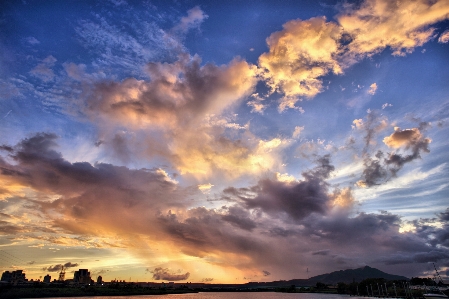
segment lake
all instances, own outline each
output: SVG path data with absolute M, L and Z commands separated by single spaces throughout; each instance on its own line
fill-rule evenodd
M 80 298 L 101 299 L 123 299 L 127 298 L 142 299 L 154 299 L 158 298 L 173 299 L 227 299 L 231 298 L 240 299 L 342 299 L 347 298 L 356 299 L 367 298 L 365 297 L 361 297 L 345 295 L 309 293 L 286 293 L 264 292 L 256 292 L 252 293 L 246 292 L 203 292 L 205 293 L 182 294 L 158 295 L 121 296 L 102 296 L 82 297 Z M 52 299 L 58 299 L 79 298 L 81 297 L 58 297 Z

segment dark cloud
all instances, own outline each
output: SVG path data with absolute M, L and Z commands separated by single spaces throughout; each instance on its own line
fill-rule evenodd
M 388 258 L 380 261 L 388 265 L 406 264 L 419 263 L 429 263 L 438 262 L 442 260 L 449 260 L 449 252 L 445 251 L 432 250 L 428 252 L 421 252 L 410 254 L 400 254 L 394 255 Z
M 160 215 L 158 219 L 158 226 L 165 232 L 165 237 L 176 241 L 181 250 L 193 256 L 204 256 L 212 252 L 231 253 L 241 254 L 251 256 L 256 259 L 261 255 L 269 254 L 269 250 L 264 241 L 260 240 L 255 236 L 248 235 L 246 228 L 235 230 L 234 228 L 241 228 L 233 223 L 223 220 L 223 215 L 214 210 L 209 210 L 205 208 L 195 208 L 189 210 L 187 218 L 183 219 L 177 215 L 170 212 L 166 215 Z
M 446 211 L 439 213 L 438 216 L 439 219 L 447 224 L 449 223 L 449 208 L 447 208 Z
M 449 210 L 439 213 L 435 218 L 415 222 L 416 233 L 398 233 L 402 222 L 398 215 L 385 212 L 375 213 L 356 213 L 351 206 L 336 209 L 333 205 L 336 197 L 343 196 L 344 190 L 332 189 L 326 181 L 334 169 L 328 156 L 318 158 L 316 167 L 303 173 L 303 180 L 288 183 L 269 179 L 260 180 L 257 185 L 244 188 L 229 187 L 223 191 L 223 198 L 229 205 L 215 209 L 202 207 L 190 208 L 186 203 L 193 191 L 189 189 L 181 189 L 161 169 L 132 169 L 101 163 L 70 163 L 57 152 L 56 135 L 39 133 L 18 143 L 9 154 L 16 162 L 12 164 L 2 161 L 2 166 L 13 171 L 7 178 L 23 185 L 58 196 L 53 202 L 32 200 L 33 208 L 47 217 L 53 228 L 77 235 L 80 239 L 73 238 L 68 241 L 87 242 L 83 237 L 112 232 L 118 238 L 127 239 L 132 232 L 171 246 L 175 246 L 179 253 L 207 259 L 210 263 L 219 265 L 225 263 L 238 269 L 269 269 L 273 273 L 289 271 L 294 275 L 293 270 L 287 270 L 292 263 L 309 262 L 318 266 L 323 258 L 334 266 L 374 262 L 389 266 L 395 266 L 391 262 L 395 254 L 401 256 L 397 260 L 424 263 L 434 258 L 443 261 L 447 260 Z M 165 268 L 157 268 L 151 273 L 162 280 L 186 280 L 188 272 L 174 273 Z M 48 266 L 45 271 L 59 271 L 63 265 Z M 49 238 L 41 238 L 50 242 L 62 242 Z M 1 223 L 7 230 L 10 223 Z M 378 154 L 377 160 L 382 161 L 383 156 Z M 328 250 L 323 248 L 332 248 L 332 255 Z M 38 231 L 29 226 L 28 230 Z M 443 223 L 436 227 L 435 222 Z M 75 263 L 66 267 L 75 267 Z
M 11 223 L 7 221 L 4 221 L 0 220 L 0 235 L 13 235 L 18 233 L 22 233 L 26 231 L 22 226 Z
M 13 150 L 13 148 L 11 146 L 5 145 L 1 145 L 0 148 L 0 150 L 10 152 L 14 151 Z
M 207 282 L 205 283 L 210 282 L 211 282 L 215 279 L 213 278 L 204 278 L 203 277 L 202 282 Z
M 268 276 L 272 274 L 268 271 L 264 270 L 262 271 L 263 275 L 264 276 Z
M 376 155 L 377 160 L 367 156 L 364 160 L 364 169 L 362 173 L 363 181 L 357 183 L 360 185 L 369 187 L 380 184 L 387 180 L 391 174 L 385 167 L 382 159 L 383 155 L 382 151 L 378 151 Z
M 243 209 L 242 208 L 233 206 L 233 207 L 228 208 L 228 213 L 222 216 L 222 219 L 242 229 L 250 231 L 254 229 L 256 225 L 255 221 L 252 220 L 250 215 L 247 210 Z
M 327 193 L 328 186 L 325 180 L 334 169 L 334 166 L 330 165 L 329 156 L 325 156 L 317 159 L 318 166 L 307 172 L 303 173 L 305 180 L 299 182 L 289 183 L 276 181 L 269 179 L 262 180 L 248 192 L 248 189 L 237 189 L 229 188 L 224 191 L 225 195 L 231 195 L 240 199 L 248 209 L 253 209 L 258 208 L 269 214 L 285 213 L 291 218 L 297 221 L 301 220 L 313 213 L 325 214 L 327 210 L 330 198 Z
M 111 146 L 114 152 L 116 157 L 121 161 L 125 162 L 129 162 L 131 161 L 132 151 L 129 149 L 125 134 L 121 133 L 123 134 L 116 133 L 111 142 Z
M 362 186 L 369 187 L 381 184 L 396 176 L 399 171 L 405 164 L 421 157 L 422 152 L 430 153 L 429 146 L 431 139 L 425 137 L 419 128 L 415 128 L 403 130 L 396 127 L 395 132 L 383 139 L 383 141 L 388 147 L 398 149 L 389 153 L 385 153 L 379 150 L 372 158 L 365 152 L 364 164 L 364 168 L 362 176 L 363 180 L 359 181 L 357 185 Z M 428 125 L 427 123 L 421 123 L 420 126 L 421 130 L 425 130 Z
M 48 267 L 44 267 L 42 271 L 55 272 L 61 271 L 64 267 L 64 269 L 71 268 L 79 266 L 79 264 L 78 263 L 74 263 L 68 262 L 64 264 L 58 264 L 53 266 L 53 265 Z
M 151 271 L 150 271 L 153 275 L 153 279 L 157 280 L 161 280 L 176 281 L 186 280 L 189 278 L 190 274 L 189 272 L 182 274 L 173 273 L 167 268 L 158 267 Z
M 312 251 L 312 255 L 320 255 L 325 256 L 329 254 L 330 250 L 326 249 L 325 250 L 321 250 L 313 252 Z
M 405 150 L 409 150 L 412 152 L 409 154 L 405 154 L 391 153 L 385 161 L 387 165 L 391 165 L 394 167 L 390 168 L 394 175 L 401 169 L 404 164 L 412 161 L 416 159 L 421 157 L 421 153 L 424 152 L 429 153 L 430 151 L 428 147 L 431 141 L 431 138 L 426 138 L 422 135 L 421 131 L 417 128 L 402 130 L 398 128 L 395 128 L 395 132 L 390 135 L 384 139 L 384 143 L 390 147 L 397 148 L 404 148 Z M 426 128 L 425 122 L 420 124 L 421 130 Z

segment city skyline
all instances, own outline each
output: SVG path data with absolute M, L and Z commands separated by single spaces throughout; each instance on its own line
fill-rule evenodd
M 89 269 L 93 277 L 141 281 L 237 283 L 294 279 L 368 265 L 389 273 L 407 276 L 433 276 L 435 262 L 445 280 L 449 278 L 449 153 L 449 19 L 449 0 L 282 1 L 230 1 L 222 4 L 209 1 L 85 1 L 45 2 L 28 1 L 6 1 L 0 13 L 0 264 L 3 270 L 24 269 L 29 279 L 57 275 L 63 265 L 68 273 L 76 269 Z

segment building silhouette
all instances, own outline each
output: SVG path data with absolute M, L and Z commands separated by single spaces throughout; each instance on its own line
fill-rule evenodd
M 90 273 L 88 270 L 89 269 L 79 269 L 79 270 L 74 272 L 74 277 L 73 282 L 83 284 L 89 284 L 93 282 L 91 278 Z
M 51 276 L 48 274 L 44 277 L 43 282 L 46 283 L 50 283 L 51 281 Z
M 102 284 L 103 283 L 102 278 L 102 276 L 98 276 L 97 280 L 97 284 Z
M 25 276 L 25 273 L 23 273 L 23 270 L 17 270 L 10 272 L 11 271 L 7 271 L 3 272 L 1 279 L 1 281 L 12 283 L 14 284 L 26 282 L 27 280 Z

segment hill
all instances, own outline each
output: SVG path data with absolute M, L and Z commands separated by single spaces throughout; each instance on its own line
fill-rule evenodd
M 386 273 L 375 268 L 367 266 L 361 268 L 355 269 L 350 269 L 337 271 L 312 277 L 306 281 L 311 285 L 315 285 L 318 281 L 326 284 L 335 284 L 339 282 L 350 283 L 354 281 L 359 282 L 365 279 L 372 278 L 383 278 L 387 280 L 409 280 L 409 278 L 402 276 L 390 274 Z

